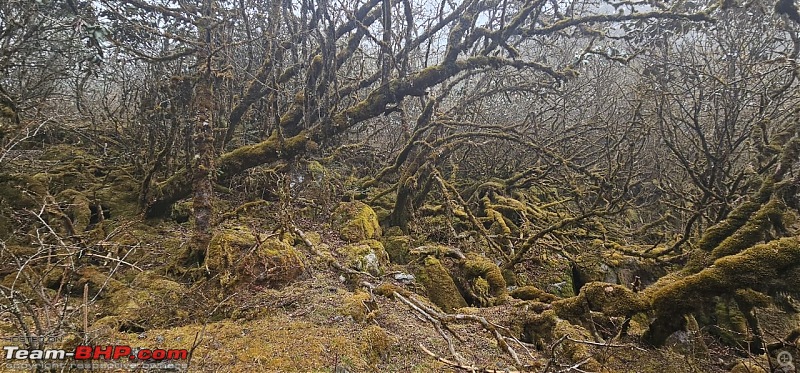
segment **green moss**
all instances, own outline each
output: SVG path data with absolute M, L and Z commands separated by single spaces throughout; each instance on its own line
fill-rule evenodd
M 218 273 L 220 283 L 226 287 L 241 282 L 249 284 L 272 286 L 277 286 L 285 284 L 293 280 L 302 274 L 305 268 L 300 255 L 294 248 L 285 242 L 272 237 L 264 239 L 257 239 L 247 228 L 229 228 L 215 233 L 210 242 L 205 262 L 208 269 L 214 273 Z
M 747 341 L 749 336 L 747 322 L 745 316 L 739 308 L 735 301 L 729 299 L 723 300 L 718 298 L 714 312 L 716 323 L 715 327 L 711 328 L 711 332 L 719 338 L 724 343 L 731 346 L 746 346 Z
M 409 253 L 412 247 L 413 240 L 410 236 L 396 235 L 391 236 L 383 236 L 382 242 L 391 261 L 391 262 L 399 264 L 407 264 L 409 261 Z
M 381 229 L 375 212 L 367 205 L 359 201 L 341 203 L 336 209 L 333 214 L 332 221 L 336 228 L 337 226 L 342 237 L 351 242 L 356 242 L 368 239 L 378 239 L 381 235 Z
M 381 242 L 374 240 L 365 240 L 360 243 L 348 245 L 336 249 L 337 252 L 345 257 L 346 265 L 351 268 L 361 271 L 367 272 L 376 276 L 382 275 L 384 271 L 384 267 L 388 264 L 389 257 Z
M 780 221 L 782 212 L 778 200 L 774 199 L 759 208 L 744 224 L 731 235 L 723 240 L 712 252 L 712 258 L 717 259 L 729 255 L 735 254 L 758 243 L 764 239 L 764 233 L 771 225 L 775 221 Z
M 189 292 L 185 286 L 169 279 L 149 271 L 145 271 L 136 276 L 131 286 L 111 293 L 106 303 L 110 314 L 116 316 L 116 321 L 121 323 L 120 327 L 151 329 L 155 327 L 163 327 L 179 325 L 190 321 L 190 308 L 187 296 Z
M 550 294 L 534 286 L 525 286 L 514 289 L 510 294 L 513 298 L 524 300 L 531 300 L 548 303 L 553 302 L 559 298 L 554 295 Z
M 479 306 L 483 307 L 487 307 L 492 305 L 492 301 L 490 298 L 489 290 L 490 288 L 488 281 L 481 277 L 479 277 L 472 281 L 472 292 L 478 297 L 477 302 Z
M 499 267 L 489 259 L 470 252 L 466 257 L 461 264 L 463 272 L 469 281 L 474 281 L 479 278 L 484 279 L 488 286 L 488 294 L 494 297 L 499 297 L 507 293 L 506 282 Z
M 560 317 L 566 318 L 571 320 L 580 318 L 584 316 L 586 310 L 601 312 L 606 316 L 631 316 L 639 312 L 647 311 L 649 304 L 637 294 L 626 287 L 613 284 L 598 282 L 591 282 L 583 286 L 578 296 L 560 300 L 553 302 L 553 308 Z
M 756 291 L 769 293 L 770 291 L 783 290 L 788 286 L 796 286 L 800 281 L 791 270 L 800 265 L 800 246 L 796 237 L 789 237 L 754 246 L 737 254 L 724 257 L 715 261 L 713 265 L 697 273 L 683 277 L 671 276 L 661 279 L 654 285 L 646 289 L 644 293 L 650 300 L 658 318 L 662 320 L 657 329 L 671 328 L 677 325 L 666 321 L 681 315 L 697 311 L 711 304 L 712 297 L 723 294 L 733 294 L 736 290 L 751 288 Z M 650 334 L 651 342 L 657 345 L 663 344 L 663 338 L 670 334 L 670 330 L 652 330 Z
M 371 366 L 375 367 L 376 364 L 380 362 L 387 361 L 390 356 L 392 346 L 396 343 L 382 327 L 375 325 L 371 325 L 361 332 L 361 338 L 364 344 L 365 353 Z
M 82 289 L 85 284 L 89 284 L 89 292 L 91 296 L 96 295 L 101 289 L 108 293 L 114 293 L 122 290 L 125 288 L 124 284 L 117 280 L 110 277 L 108 273 L 104 273 L 93 267 L 85 267 L 79 271 L 78 289 Z
M 768 373 L 768 371 L 762 367 L 765 367 L 769 365 L 765 362 L 759 363 L 751 361 L 741 361 L 735 365 L 730 371 L 730 373 Z
M 418 280 L 425 288 L 429 299 L 446 312 L 452 312 L 459 308 L 466 307 L 467 303 L 459 292 L 452 278 L 446 269 L 439 260 L 431 256 L 427 256 L 424 261 L 424 264 L 417 272 L 416 276 Z
M 752 215 L 761 208 L 762 205 L 768 201 L 774 189 L 774 182 L 770 179 L 763 182 L 759 190 L 752 200 L 744 202 L 732 211 L 729 214 L 725 219 L 706 230 L 698 243 L 698 247 L 702 250 L 708 251 L 712 251 L 727 238 L 731 236 L 741 227 L 746 224 Z
M 72 189 L 66 189 L 58 194 L 56 197 L 56 201 L 67 206 L 64 210 L 71 222 L 74 234 L 79 234 L 85 231 L 90 223 L 91 215 L 90 202 L 88 198 L 82 193 Z
M 382 283 L 374 289 L 374 293 L 388 298 L 393 298 L 394 294 L 395 293 L 399 294 L 405 297 L 412 295 L 412 293 L 407 290 L 400 287 L 396 285 L 389 283 Z
M 354 321 L 361 323 L 372 319 L 371 312 L 367 307 L 366 303 L 370 301 L 371 297 L 369 293 L 359 290 L 354 293 L 348 293 L 343 296 L 343 304 L 338 311 L 343 315 L 352 317 Z
M 524 334 L 528 336 L 536 345 L 543 346 L 548 346 L 565 336 L 577 341 L 593 341 L 591 333 L 581 326 L 574 325 L 569 322 L 558 317 L 553 310 L 547 310 L 538 315 L 529 316 L 523 323 Z M 581 367 L 591 371 L 599 371 L 599 365 L 592 357 L 592 352 L 589 345 L 565 339 L 553 346 L 554 355 L 562 357 L 574 363 L 589 359 Z

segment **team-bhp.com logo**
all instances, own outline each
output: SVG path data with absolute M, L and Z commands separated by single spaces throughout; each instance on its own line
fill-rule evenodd
M 117 360 L 122 359 L 146 361 L 183 360 L 188 359 L 188 350 L 184 349 L 134 349 L 129 346 L 121 345 L 97 346 L 90 346 L 82 345 L 76 347 L 73 352 L 62 349 L 46 349 L 42 350 L 34 349 L 23 349 L 16 346 L 3 346 L 5 359 L 10 360 L 56 360 L 73 359 L 78 361 L 95 360 Z

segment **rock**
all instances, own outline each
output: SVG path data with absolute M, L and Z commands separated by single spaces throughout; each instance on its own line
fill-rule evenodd
M 591 252 L 576 258 L 574 266 L 574 277 L 573 281 L 580 286 L 593 281 L 629 286 L 634 280 L 637 275 L 644 286 L 654 283 L 658 279 L 666 275 L 666 271 L 663 267 L 658 265 L 652 260 L 625 256 L 617 254 L 606 254 Z
M 393 276 L 395 280 L 406 284 L 411 283 L 415 281 L 415 276 L 411 274 L 401 273 L 397 273 Z
M 350 242 L 357 242 L 369 239 L 376 239 L 380 237 L 382 232 L 375 211 L 363 202 L 358 201 L 341 203 L 334 212 L 332 217 L 332 221 L 335 227 L 338 227 L 339 232 L 342 237 Z
M 379 241 L 373 240 L 366 240 L 357 244 L 347 245 L 336 250 L 341 254 L 345 256 L 347 266 L 356 270 L 366 272 L 376 276 L 381 276 L 384 272 L 384 267 L 388 264 L 389 258 L 383 246 Z

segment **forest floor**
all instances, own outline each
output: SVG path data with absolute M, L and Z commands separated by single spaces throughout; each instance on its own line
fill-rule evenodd
M 467 262 L 480 256 L 455 259 L 441 252 L 446 246 L 380 231 L 373 211 L 359 202 L 343 203 L 344 217 L 336 218 L 293 205 L 289 214 L 281 201 L 220 199 L 218 211 L 234 211 L 221 216 L 204 264 L 187 270 L 179 261 L 190 239 L 191 227 L 178 205 L 170 218 L 146 220 L 136 213 L 137 187 L 126 173 L 75 149 L 58 148 L 59 154 L 39 154 L 33 163 L 14 166 L 23 172 L 8 173 L 2 183 L 6 232 L 28 235 L 3 241 L 0 263 L 1 284 L 27 298 L 27 306 L 16 312 L 7 306 L 0 311 L 0 334 L 4 336 L 49 334 L 59 336 L 59 341 L 44 347 L 69 349 L 82 344 L 190 350 L 189 360 L 175 361 L 169 370 L 208 372 L 429 372 L 433 371 L 632 372 L 727 372 L 741 359 L 764 366 L 761 360 L 738 355 L 704 332 L 656 350 L 640 342 L 647 318 L 630 319 L 627 333 L 599 342 L 586 329 L 554 317 L 542 319 L 561 335 L 536 335 L 534 319 L 547 311 L 556 294 L 523 301 L 504 281 L 502 289 L 489 288 L 492 270 L 464 279 Z M 528 266 L 527 281 L 543 288 L 556 280 L 546 261 Z M 42 224 L 18 224 L 9 218 L 38 212 L 48 231 L 42 231 Z M 473 299 L 457 294 L 465 286 L 482 297 Z M 45 241 L 35 241 L 31 232 L 51 235 Z M 11 371 L 8 359 L 0 359 L 0 371 Z M 447 269 L 441 279 L 434 276 L 440 267 Z M 131 370 L 143 370 L 142 365 L 133 364 Z M 103 219 L 96 217 L 101 210 L 107 210 Z M 4 339 L 2 346 L 15 345 Z M 461 300 L 449 304 L 454 295 Z

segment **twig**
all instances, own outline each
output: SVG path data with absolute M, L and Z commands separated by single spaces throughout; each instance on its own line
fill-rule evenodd
M 194 352 L 203 340 L 206 326 L 205 322 L 202 327 L 201 331 L 197 332 L 191 347 L 189 350 L 187 360 L 186 371 L 190 371 L 189 370 Z
M 493 369 L 481 368 L 469 365 L 461 364 L 454 362 L 439 356 L 429 350 L 423 345 L 419 344 L 420 349 L 422 349 L 425 353 L 439 361 L 449 366 L 466 370 L 470 372 L 476 372 L 499 373 L 521 373 L 521 371 L 504 369 L 505 370 L 497 370 Z

